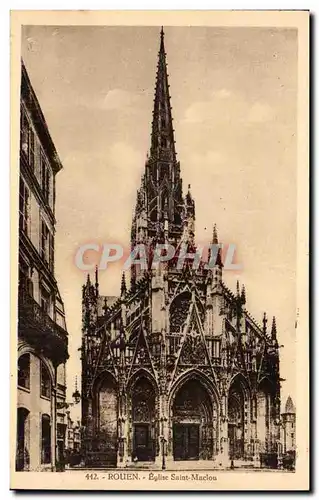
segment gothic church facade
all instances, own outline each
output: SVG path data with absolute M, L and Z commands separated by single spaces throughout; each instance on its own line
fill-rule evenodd
M 264 463 L 276 467 L 279 438 L 280 400 L 279 354 L 275 318 L 268 329 L 265 314 L 261 327 L 246 310 L 245 289 L 238 286 L 235 294 L 224 284 L 222 258 L 219 252 L 214 267 L 206 270 L 203 264 L 194 269 L 188 260 L 180 270 L 174 259 L 160 264 L 157 269 L 144 269 L 132 266 L 129 287 L 123 275 L 120 297 L 105 297 L 100 294 L 97 276 L 94 284 L 89 277 L 83 289 L 82 372 L 82 402 L 83 450 L 87 466 L 111 466 L 124 467 L 130 464 L 152 463 L 161 468 L 169 467 L 171 463 L 187 461 L 210 461 L 212 466 L 229 466 L 231 461 L 257 464 Z M 195 204 L 189 189 L 184 198 L 179 163 L 176 158 L 163 31 L 162 29 L 158 59 L 150 150 L 138 192 L 131 234 L 131 248 L 143 242 L 152 254 L 155 243 L 171 243 L 176 249 L 185 244 L 189 252 L 196 252 L 195 231 Z M 218 243 L 216 227 L 212 236 L 212 243 Z

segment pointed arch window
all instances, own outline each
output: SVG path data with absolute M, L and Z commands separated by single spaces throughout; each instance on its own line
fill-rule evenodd
M 190 305 L 191 299 L 191 294 L 188 292 L 184 292 L 176 297 L 173 302 L 170 309 L 170 333 L 181 333 L 185 324 Z
M 152 175 L 152 179 L 154 184 L 156 184 L 157 180 L 157 165 L 155 162 L 152 166 L 152 171 L 151 169 Z
M 152 211 L 150 215 L 150 218 L 152 222 L 157 222 L 158 213 L 157 209 L 157 205 Z

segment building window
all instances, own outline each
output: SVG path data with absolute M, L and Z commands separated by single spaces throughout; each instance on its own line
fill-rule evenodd
M 49 230 L 47 226 L 44 221 L 42 221 L 41 228 L 41 258 L 43 258 L 47 263 L 49 260 Z
M 21 107 L 20 122 L 20 145 L 21 149 L 25 154 L 28 160 L 29 165 L 34 171 L 36 157 L 35 153 L 36 141 L 36 137 L 33 129 L 32 128 L 26 113 L 24 109 Z
M 220 341 L 214 339 L 212 342 L 212 357 L 215 358 L 219 358 L 220 356 Z
M 32 169 L 33 170 L 34 170 L 35 164 L 35 135 L 33 130 L 30 126 L 29 131 L 29 164 Z
M 52 272 L 54 271 L 54 238 L 52 234 L 50 234 L 49 237 L 49 267 Z
M 40 165 L 41 171 L 41 186 L 44 197 L 46 202 L 49 203 L 50 197 L 50 185 L 51 175 L 49 167 L 47 163 L 46 162 L 45 157 L 43 153 L 41 153 L 41 161 Z
M 53 273 L 54 265 L 54 238 L 52 234 L 50 232 L 45 222 L 43 221 L 42 220 L 41 229 L 41 248 L 40 246 L 41 257 L 49 266 L 50 269 Z
M 294 433 L 291 433 L 291 447 L 294 448 L 295 446 L 295 441 L 294 436 L 295 438 Z
M 47 464 L 51 463 L 51 426 L 50 419 L 49 415 L 44 414 L 43 416 L 42 414 L 42 438 L 41 459 L 41 463 L 43 464 Z
M 40 296 L 41 302 L 40 304 L 42 309 L 45 314 L 50 315 L 51 303 L 51 299 L 50 292 L 45 288 L 42 286 L 41 285 L 40 292 Z
M 29 200 L 30 198 L 29 191 L 25 183 L 22 178 L 20 178 L 19 191 L 19 224 L 20 230 L 21 230 L 27 234 L 28 234 L 29 222 Z
M 27 266 L 25 266 L 21 263 L 20 262 L 19 269 L 19 290 L 22 294 L 26 294 L 32 297 L 33 297 L 33 284 L 32 280 L 29 276 L 29 271 Z
M 18 360 L 18 386 L 28 389 L 30 389 L 30 354 L 23 354 Z
M 20 146 L 22 151 L 27 155 L 28 155 L 28 151 L 29 147 L 28 142 L 29 127 L 28 120 L 26 116 L 26 114 L 23 108 L 21 108 L 20 121 Z
M 46 367 L 42 361 L 41 364 L 41 396 L 46 398 L 50 398 L 51 396 L 51 378 L 49 373 Z

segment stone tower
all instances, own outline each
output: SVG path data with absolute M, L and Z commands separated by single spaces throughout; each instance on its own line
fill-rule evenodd
M 282 413 L 283 435 L 283 453 L 290 451 L 295 451 L 295 444 L 296 422 L 296 412 L 294 404 L 292 398 L 288 396 L 285 407 L 284 413 Z

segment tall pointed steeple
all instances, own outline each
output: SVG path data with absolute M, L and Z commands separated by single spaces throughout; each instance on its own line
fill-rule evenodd
M 164 42 L 164 31 L 162 26 L 160 34 L 160 49 L 158 55 L 158 60 L 155 90 L 152 127 L 151 142 L 150 156 L 155 159 L 161 159 L 171 161 L 175 161 L 176 157 L 175 148 L 171 109 L 167 69 L 166 56 Z
M 134 248 L 137 243 L 143 243 L 152 247 L 158 242 L 167 242 L 177 246 L 181 241 L 184 229 L 184 216 L 185 208 L 180 170 L 180 165 L 176 158 L 174 134 L 172 119 L 164 38 L 164 32 L 163 27 L 160 32 L 160 39 L 154 97 L 150 152 L 145 163 L 145 171 L 142 177 L 141 186 L 138 191 L 134 216 L 132 221 L 131 240 L 131 247 Z M 131 281 L 132 285 L 143 275 L 144 271 L 134 266 L 131 270 Z

